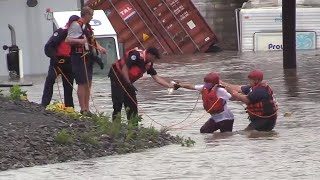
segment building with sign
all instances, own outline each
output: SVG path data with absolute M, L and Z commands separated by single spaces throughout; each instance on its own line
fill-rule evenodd
M 237 13 L 237 23 L 238 45 L 239 51 L 267 51 L 282 50 L 282 7 L 267 7 L 265 8 L 239 9 Z M 320 8 L 316 7 L 303 7 L 299 6 L 301 7 L 297 7 L 296 14 L 297 14 L 296 21 L 296 45 L 297 49 L 302 50 L 308 50 L 320 48 Z

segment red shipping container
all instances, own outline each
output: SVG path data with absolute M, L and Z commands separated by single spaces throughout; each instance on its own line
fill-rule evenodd
M 202 52 L 206 51 L 209 47 L 217 42 L 217 38 L 196 8 L 190 0 L 178 1 L 180 0 L 119 0 L 90 0 L 87 4 L 93 8 L 105 10 L 108 17 L 118 34 L 119 41 L 124 43 L 125 51 L 135 47 L 140 47 L 144 48 L 149 45 L 155 45 L 161 52 L 169 54 L 183 54 L 192 53 L 200 51 Z
M 172 51 L 165 41 L 154 27 L 150 27 L 150 22 L 146 19 L 142 18 L 141 13 L 134 8 L 129 0 L 120 0 L 122 1 L 114 0 L 105 1 L 100 4 L 98 9 L 103 9 L 107 15 L 110 21 L 114 27 L 117 33 L 119 41 L 120 42 L 124 43 L 124 50 L 127 51 L 133 48 L 137 47 L 146 49 L 145 48 L 152 45 L 159 49 L 162 54 L 172 54 Z M 92 7 L 96 9 L 98 8 Z
M 204 19 L 190 0 L 178 1 L 180 0 L 140 0 L 136 1 L 142 8 L 146 14 L 151 14 L 148 16 L 152 21 L 153 23 L 166 40 L 170 47 L 174 49 L 179 49 L 181 53 L 191 53 L 199 51 L 204 52 L 213 44 L 217 42 L 216 36 L 211 29 L 207 24 Z

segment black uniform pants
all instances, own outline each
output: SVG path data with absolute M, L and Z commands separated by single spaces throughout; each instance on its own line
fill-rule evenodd
M 264 118 L 250 119 L 250 123 L 245 130 L 250 130 L 265 131 L 269 131 L 273 130 L 276 124 L 277 116 L 276 114 L 275 116 L 268 118 Z
M 72 67 L 69 59 L 69 62 L 62 64 L 55 65 L 51 62 L 50 64 L 44 87 L 41 105 L 45 106 L 49 105 L 52 98 L 53 92 L 53 87 L 55 83 L 56 78 L 60 73 L 62 75 L 62 79 L 64 92 L 64 103 L 66 107 L 74 107 L 72 92 L 73 92 L 73 87 L 74 78 L 72 72 Z
M 114 67 L 113 65 L 110 69 L 109 75 L 111 82 L 111 92 L 112 96 L 113 108 L 114 110 L 112 115 L 112 119 L 115 120 L 118 115 L 121 115 L 121 110 L 124 103 L 127 115 L 127 119 L 129 120 L 133 117 L 134 117 L 138 114 L 137 101 L 135 90 L 131 88 L 127 88 L 127 84 L 125 82 L 122 78 L 121 74 L 117 72 L 116 68 L 113 69 L 116 71 L 116 75 L 114 73 L 112 69 Z M 125 88 L 127 92 L 125 92 L 123 88 L 120 84 L 120 81 Z M 117 75 L 119 79 L 119 81 L 116 76 Z
M 210 118 L 200 129 L 200 133 L 212 133 L 220 129 L 220 131 L 221 133 L 226 132 L 232 132 L 233 128 L 234 119 L 229 119 L 218 122 L 216 122 L 212 119 Z

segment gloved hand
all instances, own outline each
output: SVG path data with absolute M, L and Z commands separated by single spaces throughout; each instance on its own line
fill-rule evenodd
M 178 81 L 171 81 L 170 83 L 170 87 L 168 88 L 173 88 L 171 89 L 176 90 L 180 88 L 182 86 L 180 86 Z
M 177 81 L 173 86 L 173 89 L 176 90 L 180 88 L 181 87 Z

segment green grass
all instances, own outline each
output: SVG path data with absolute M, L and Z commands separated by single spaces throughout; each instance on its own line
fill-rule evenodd
M 60 144 L 69 144 L 73 143 L 73 138 L 71 134 L 72 133 L 67 132 L 69 131 L 65 129 L 63 129 L 57 133 L 54 139 L 55 139 L 56 142 Z

